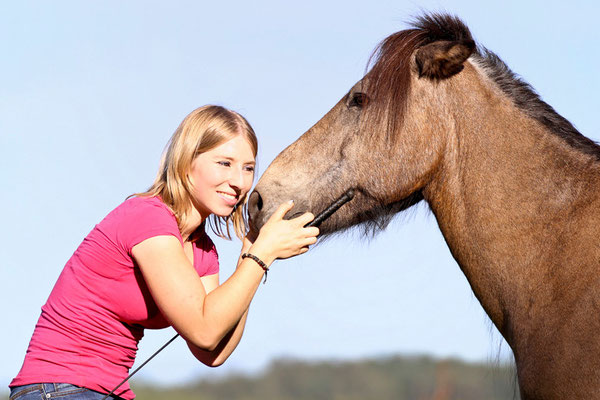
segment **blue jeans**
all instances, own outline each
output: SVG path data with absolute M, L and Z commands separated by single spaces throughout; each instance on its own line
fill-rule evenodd
M 100 400 L 104 398 L 105 394 L 70 384 L 64 383 L 43 383 L 39 384 L 33 384 L 20 386 L 11 388 L 10 396 L 10 400 L 45 400 L 49 399 L 72 400 Z M 109 399 L 121 399 L 116 396 L 110 396 Z

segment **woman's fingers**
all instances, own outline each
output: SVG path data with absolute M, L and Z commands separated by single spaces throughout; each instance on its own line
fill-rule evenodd
M 299 222 L 297 223 L 302 227 L 314 220 L 314 216 L 313 214 L 309 212 L 305 212 L 305 213 L 293 219 L 293 221 Z
M 310 227 L 308 228 L 304 228 L 305 233 L 310 237 L 313 237 L 315 240 L 316 243 L 316 238 L 319 234 L 320 232 L 319 228 L 315 227 Z
M 278 206 L 278 207 L 268 220 L 282 220 L 285 216 L 294 206 L 293 200 L 288 201 L 283 203 Z M 310 212 L 306 212 L 301 215 L 290 220 L 297 222 L 303 226 L 314 220 L 315 216 Z
M 259 236 L 252 245 L 253 249 L 262 253 L 265 257 L 274 259 L 279 258 L 288 258 L 296 255 L 305 253 L 311 245 L 315 244 L 320 231 L 318 227 L 311 227 L 305 228 L 304 226 L 314 219 L 314 215 L 308 212 L 289 220 L 284 220 L 285 215 L 292 209 L 294 205 L 292 201 L 281 203 L 271 216 L 267 222 L 261 229 Z M 250 244 L 249 237 L 244 244 Z
M 286 214 L 286 213 L 292 209 L 294 205 L 293 200 L 289 200 L 289 201 L 283 203 L 279 205 L 279 206 L 271 216 L 268 221 L 275 220 L 282 220 Z

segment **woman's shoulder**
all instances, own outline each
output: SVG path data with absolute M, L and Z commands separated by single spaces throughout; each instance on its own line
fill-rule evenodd
M 130 247 L 149 237 L 166 234 L 170 234 L 179 238 L 180 236 L 176 217 L 167 205 L 163 203 L 161 199 L 156 196 L 136 196 L 126 200 L 118 206 L 103 219 L 97 227 L 106 234 L 112 237 L 118 242 L 127 243 L 126 247 Z
M 176 217 L 169 207 L 157 196 L 135 196 L 127 199 L 120 204 L 115 208 L 106 216 L 105 220 L 110 221 L 129 220 L 148 219 L 152 219 L 156 218 L 165 219 L 176 221 Z
M 171 210 L 162 200 L 159 196 L 132 196 L 127 199 L 116 208 L 119 209 L 131 209 L 158 208 L 166 211 L 173 215 L 173 213 Z

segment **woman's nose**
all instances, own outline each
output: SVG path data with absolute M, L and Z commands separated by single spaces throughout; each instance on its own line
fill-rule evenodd
M 232 171 L 228 179 L 230 186 L 237 188 L 243 188 L 245 182 L 244 173 L 243 169 L 232 169 Z

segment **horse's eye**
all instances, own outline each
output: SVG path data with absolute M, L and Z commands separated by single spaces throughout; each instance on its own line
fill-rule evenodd
M 369 97 L 364 93 L 360 92 L 355 92 L 352 96 L 348 104 L 349 109 L 350 108 L 355 107 L 362 108 L 367 105 L 369 101 Z

